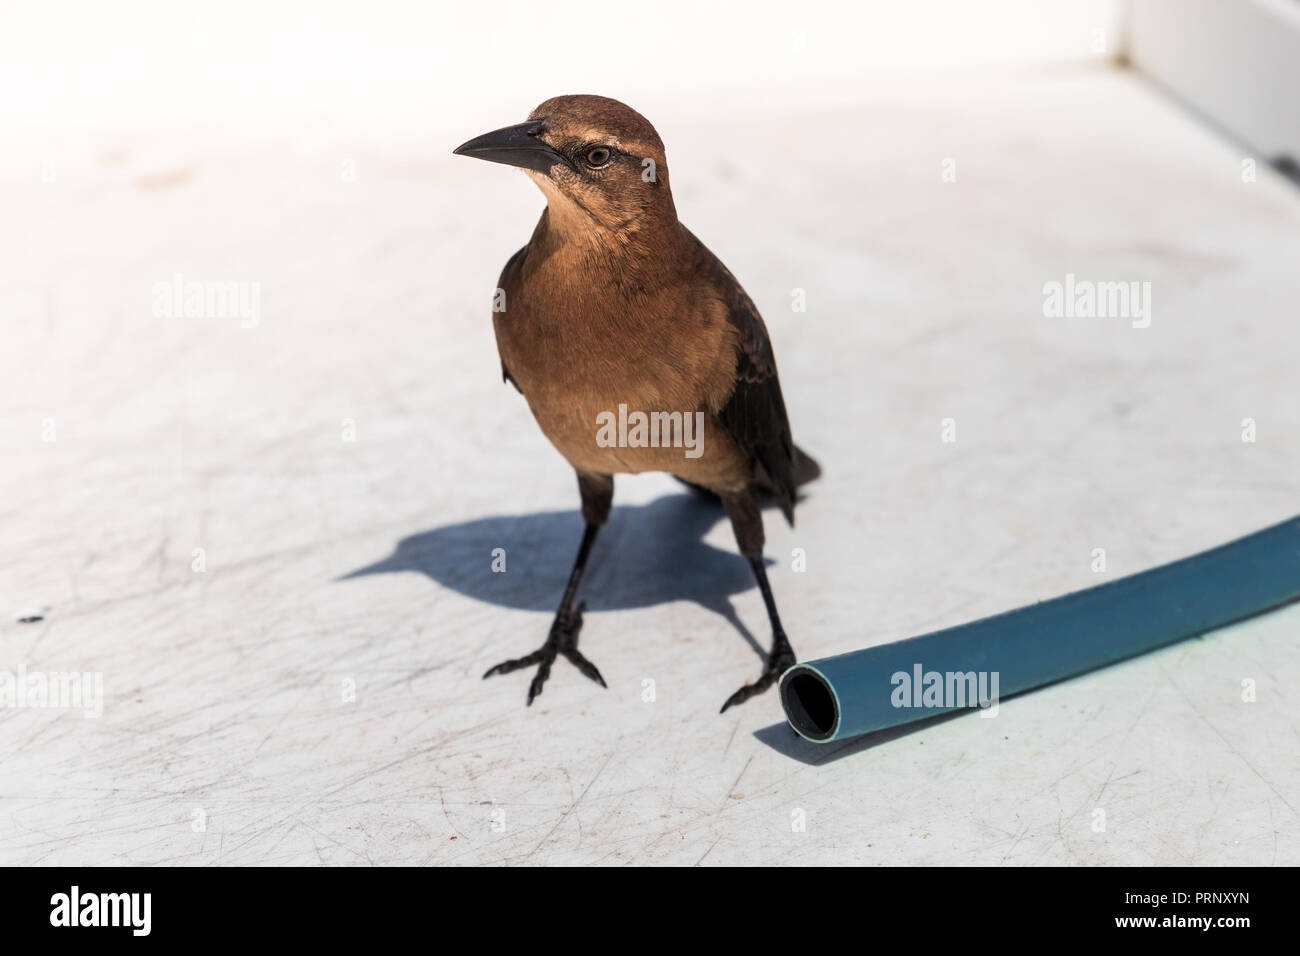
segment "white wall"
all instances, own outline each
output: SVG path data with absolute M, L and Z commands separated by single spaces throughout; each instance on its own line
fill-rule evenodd
M 1129 55 L 1135 66 L 1239 140 L 1262 152 L 1270 160 L 1283 156 L 1300 162 L 1300 112 L 1295 103 L 1300 87 L 1300 4 L 1292 0 L 1136 0 L 1132 7 Z
M 508 105 L 516 112 L 558 92 L 599 92 L 632 98 L 638 91 L 752 86 L 859 77 L 874 71 L 918 67 L 956 67 L 1098 56 L 1097 39 L 1113 50 L 1121 0 L 990 0 L 899 0 L 895 2 L 758 2 L 715 4 L 693 0 L 622 0 L 559 4 L 542 0 L 488 0 L 458 5 L 407 2 L 331 2 L 291 4 L 252 0 L 197 4 L 145 0 L 48 2 L 7 1 L 0 8 L 0 128 L 31 127 L 65 131 L 320 115 L 419 128 L 468 115 L 487 102 Z

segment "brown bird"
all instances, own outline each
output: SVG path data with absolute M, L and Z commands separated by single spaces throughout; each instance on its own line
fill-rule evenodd
M 754 304 L 725 266 L 677 219 L 662 141 L 649 121 L 619 101 L 590 94 L 551 98 L 532 111 L 527 122 L 484 134 L 461 145 L 454 153 L 523 168 L 548 201 L 528 244 L 510 258 L 498 282 L 493 319 L 504 379 L 521 391 L 542 431 L 577 472 L 585 528 L 570 577 L 546 641 L 536 652 L 489 668 L 486 677 L 537 665 L 527 702 L 539 695 L 557 655 L 565 656 L 585 675 L 605 686 L 602 676 L 577 648 L 585 603 L 574 604 L 593 543 L 612 510 L 613 474 L 663 471 L 720 498 L 761 591 L 772 628 L 772 645 L 761 677 L 730 695 L 721 710 L 766 690 L 796 661 L 764 570 L 761 498 L 773 498 L 792 525 L 797 486 L 819 475 L 817 464 L 794 445 L 768 333 Z

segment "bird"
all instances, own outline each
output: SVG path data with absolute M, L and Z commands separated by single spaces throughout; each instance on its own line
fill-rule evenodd
M 796 660 L 765 571 L 762 505 L 773 500 L 793 527 L 797 488 L 821 475 L 818 463 L 794 444 L 770 336 L 756 306 L 726 266 L 677 219 L 663 142 L 652 124 L 629 106 L 602 95 L 553 96 L 536 107 L 524 122 L 482 134 L 456 147 L 453 154 L 518 167 L 541 189 L 547 203 L 528 243 L 507 260 L 494 294 L 492 317 L 503 381 L 520 391 L 542 432 L 576 472 L 584 528 L 570 575 L 545 641 L 537 650 L 490 667 L 483 679 L 536 666 L 528 693 L 529 706 L 541 692 L 558 657 L 564 657 L 588 678 L 607 687 L 597 667 L 577 648 L 586 602 L 576 600 L 593 545 L 611 513 L 615 474 L 668 472 L 698 492 L 719 498 L 763 598 L 773 636 L 762 672 L 724 700 L 720 713 L 769 689 Z

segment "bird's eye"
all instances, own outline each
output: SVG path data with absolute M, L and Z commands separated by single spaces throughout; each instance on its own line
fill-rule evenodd
M 608 163 L 612 156 L 612 151 L 606 147 L 596 147 L 588 151 L 585 158 L 588 165 L 594 168 L 602 167 Z

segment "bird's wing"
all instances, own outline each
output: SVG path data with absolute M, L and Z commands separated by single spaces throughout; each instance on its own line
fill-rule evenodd
M 708 263 L 711 282 L 715 292 L 726 308 L 728 321 L 737 330 L 735 388 L 718 413 L 718 420 L 754 464 L 756 483 L 774 497 L 788 521 L 792 524 L 795 499 L 795 452 L 787 413 L 779 381 L 773 349 L 764 323 L 755 305 L 729 270 L 696 239 Z
M 518 287 L 512 280 L 513 276 L 522 265 L 523 260 L 528 248 L 527 244 L 512 255 L 503 268 L 498 281 L 497 288 L 501 290 L 512 290 Z M 522 394 L 522 390 L 510 373 L 500 352 L 500 346 L 498 342 L 498 352 L 501 363 L 503 383 L 508 383 L 512 385 Z

